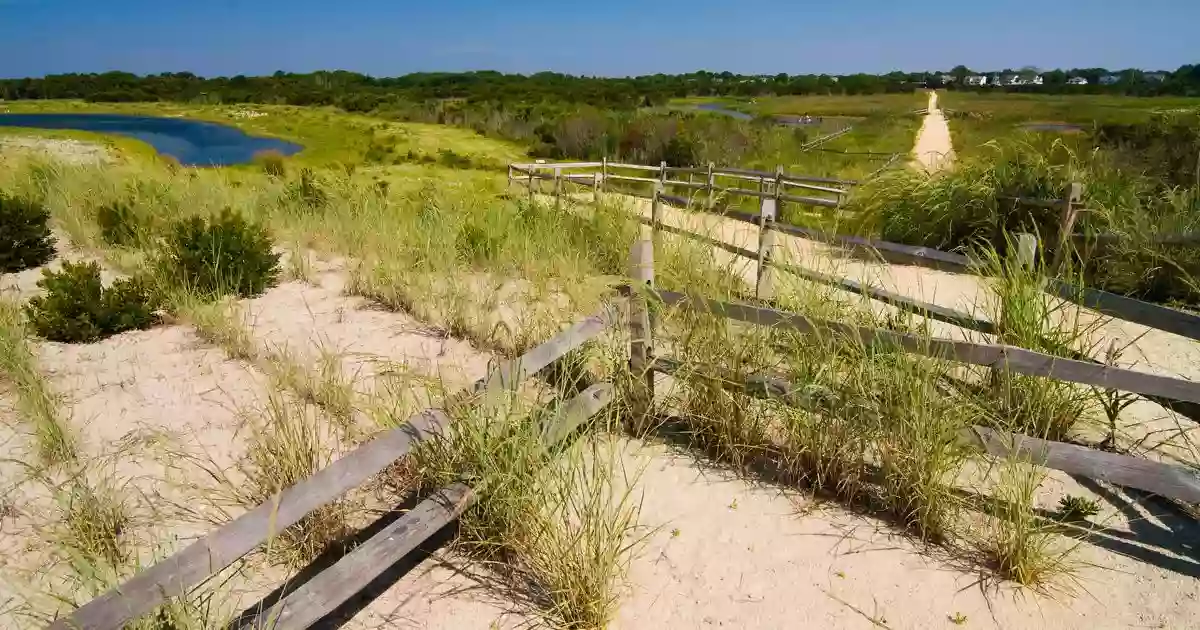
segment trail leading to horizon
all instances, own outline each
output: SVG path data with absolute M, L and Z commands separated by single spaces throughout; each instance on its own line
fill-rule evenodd
M 914 165 L 923 168 L 927 171 L 932 172 L 948 167 L 954 157 L 949 128 L 943 112 L 938 106 L 937 92 L 932 90 L 929 94 L 928 114 L 926 114 L 913 149 L 914 159 Z

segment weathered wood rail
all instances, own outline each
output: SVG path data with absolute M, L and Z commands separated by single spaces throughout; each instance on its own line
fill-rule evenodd
M 1020 374 L 1130 392 L 1166 400 L 1200 403 L 1200 383 L 1085 361 L 1062 358 L 1012 346 L 940 339 L 817 319 L 799 314 L 748 304 L 724 302 L 670 291 L 651 291 L 652 298 L 664 307 L 680 308 L 764 327 L 788 330 L 809 335 L 829 335 L 870 346 L 880 344 L 922 356 Z M 991 455 L 1022 458 L 1043 466 L 1153 493 L 1167 498 L 1192 503 L 1200 503 L 1200 473 L 1189 468 L 1135 457 L 1098 451 L 1073 444 L 1054 442 L 977 426 L 965 428 L 960 438 L 970 440 Z M 719 382 L 723 387 L 759 398 L 778 399 L 787 404 L 818 411 L 812 397 L 794 394 L 803 390 L 797 385 L 769 375 L 740 376 L 709 367 L 687 367 L 671 358 L 654 356 L 649 363 L 651 370 L 678 377 L 691 376 Z M 653 330 L 644 335 L 653 340 Z
M 452 419 L 440 409 L 428 409 L 408 419 L 402 426 L 383 432 L 300 483 L 286 489 L 204 537 L 99 596 L 48 626 L 52 630 L 119 630 L 172 598 L 180 597 L 314 511 L 369 480 L 412 451 L 417 444 L 437 437 L 449 428 Z M 391 565 L 465 510 L 485 488 L 475 489 L 455 483 L 435 493 L 318 576 L 254 618 L 239 623 L 281 629 L 306 628 L 350 597 Z M 598 314 L 588 317 L 518 358 L 503 362 L 456 399 L 461 403 L 476 395 L 484 405 L 601 334 L 622 318 L 617 306 L 609 306 Z M 554 416 L 556 422 L 543 428 L 549 444 L 564 438 L 611 400 L 614 392 L 610 384 L 599 384 L 574 397 Z

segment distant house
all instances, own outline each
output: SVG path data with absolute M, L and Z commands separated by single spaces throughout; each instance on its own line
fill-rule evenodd
M 946 84 L 954 83 L 956 80 L 955 76 L 950 74 L 940 74 L 941 83 Z
M 1044 80 L 1041 74 L 1033 76 L 1026 84 L 1040 86 L 1044 84 Z
M 1102 85 L 1114 85 L 1121 81 L 1121 75 L 1110 74 L 1102 75 L 1099 79 L 1099 83 Z
M 972 75 L 965 77 L 965 84 L 969 86 L 986 86 L 988 82 L 988 77 L 984 75 Z
M 1155 82 L 1160 83 L 1165 81 L 1167 77 L 1165 73 L 1157 72 L 1153 73 L 1146 73 L 1143 78 L 1148 82 Z
M 1014 86 L 1020 84 L 1020 76 L 1011 74 L 1007 74 L 1001 76 L 998 84 L 1004 86 Z
M 1067 85 L 1075 85 L 1079 86 L 1088 85 L 1089 83 L 1087 79 L 1083 77 L 1072 77 L 1067 80 Z

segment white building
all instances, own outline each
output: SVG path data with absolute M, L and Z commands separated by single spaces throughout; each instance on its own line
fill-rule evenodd
M 1076 86 L 1088 85 L 1089 83 L 1087 79 L 1083 77 L 1072 77 L 1067 80 L 1067 85 L 1078 85 Z
M 986 86 L 988 82 L 988 77 L 984 75 L 970 75 L 965 78 L 965 84 L 969 86 Z

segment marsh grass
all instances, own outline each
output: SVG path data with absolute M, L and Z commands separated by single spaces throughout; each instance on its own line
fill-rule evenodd
M 492 400 L 490 404 L 462 406 L 453 410 L 455 421 L 447 435 L 424 445 L 414 455 L 426 487 L 438 487 L 461 480 L 480 492 L 480 501 L 461 517 L 458 547 L 472 563 L 496 577 L 494 582 L 510 595 L 530 605 L 533 613 L 557 628 L 604 628 L 613 616 L 622 578 L 640 538 L 635 531 L 639 507 L 634 488 L 636 472 L 624 470 L 618 443 L 586 433 L 576 441 L 551 445 L 544 442 L 546 429 L 560 417 L 554 408 L 536 412 L 514 394 Z M 588 425 L 602 427 L 613 423 L 612 414 L 604 412 Z
M 1044 262 L 1040 258 L 1026 266 L 1014 255 L 1003 257 L 993 249 L 984 249 L 979 253 L 983 274 L 989 278 L 993 289 L 990 302 L 983 307 L 996 326 L 999 342 L 1047 354 L 1071 359 L 1089 356 L 1104 320 L 1100 318 L 1086 319 L 1083 310 L 1044 292 Z M 985 402 L 994 412 L 993 425 L 1005 430 L 1060 442 L 1070 437 L 1077 423 L 1094 411 L 1096 395 L 1088 388 L 1052 379 L 1013 374 L 1005 371 L 992 371 L 989 391 L 984 392 Z
M 39 371 L 35 354 L 28 337 L 29 332 L 20 307 L 6 299 L 0 299 L 0 374 L 11 383 L 17 397 L 17 407 L 22 418 L 31 425 L 36 445 L 37 459 L 43 466 L 50 467 L 68 464 L 75 461 L 78 455 L 77 438 L 64 416 L 62 398 L 52 390 L 44 375 Z
M 1043 592 L 1071 587 L 1073 576 L 1084 566 L 1073 557 L 1081 542 L 1060 535 L 1055 524 L 1039 516 L 1036 511 L 1036 493 L 1046 474 L 1043 470 L 1031 464 L 1017 460 L 1000 462 L 998 479 L 990 498 L 989 517 L 985 517 L 985 522 L 972 536 L 972 541 L 987 557 L 1000 577 Z

